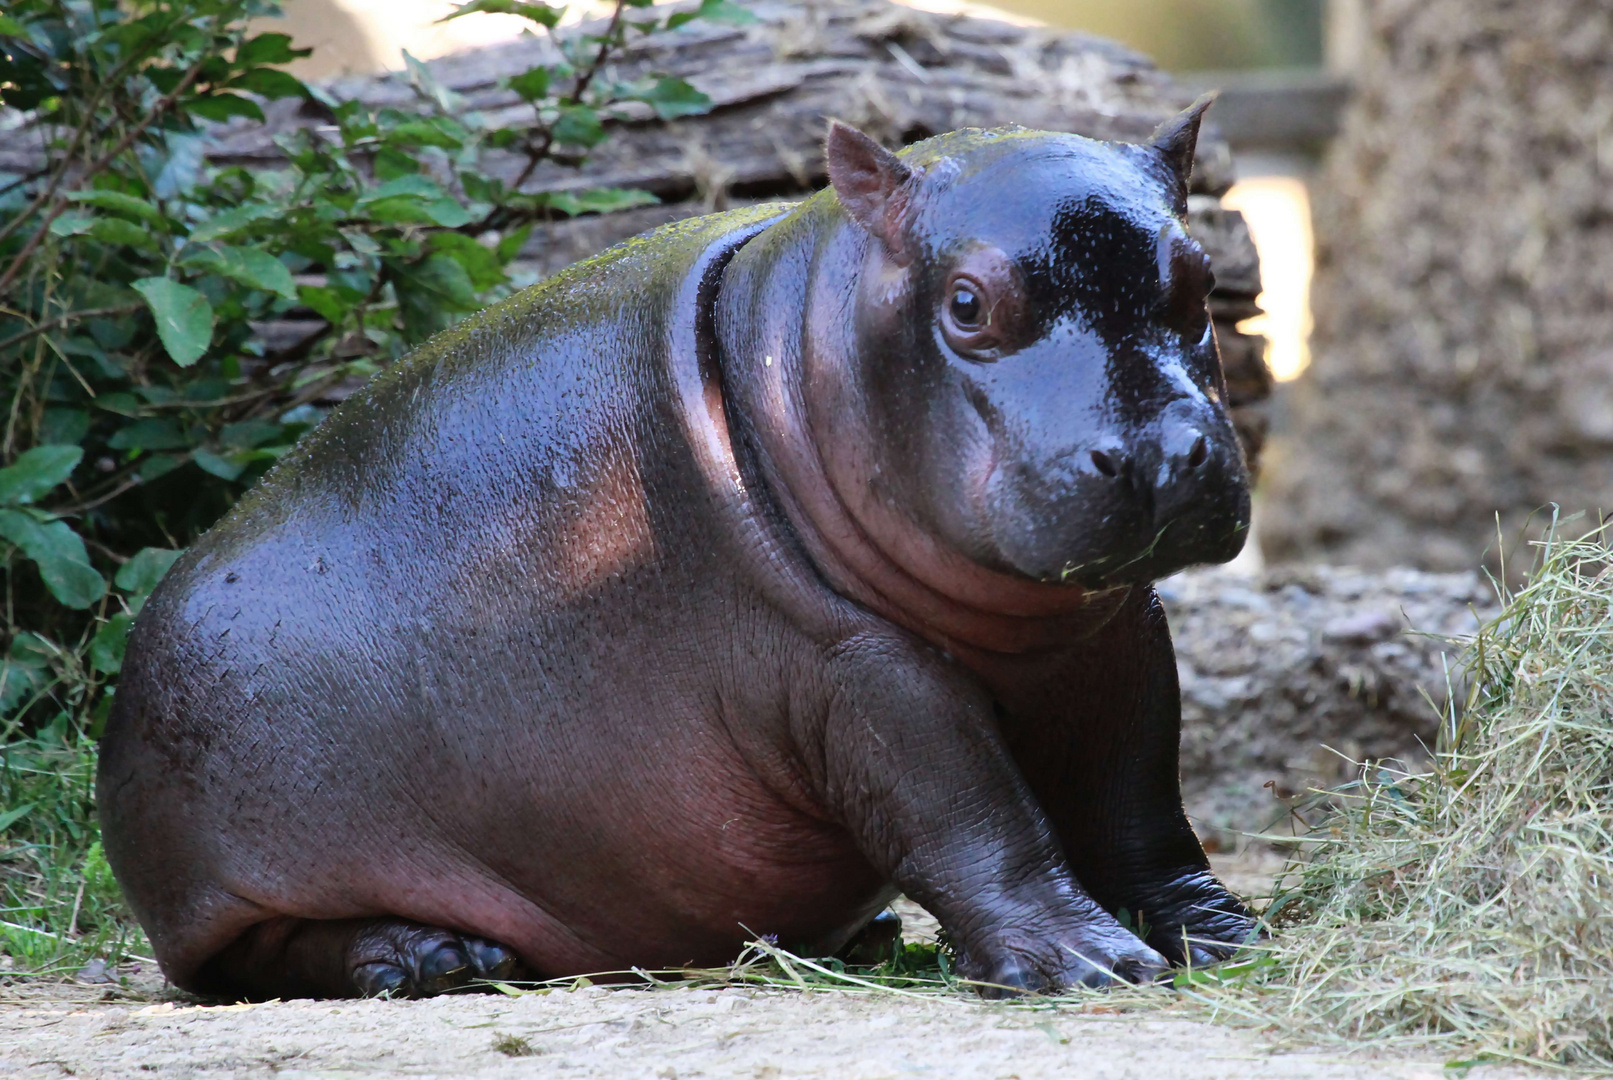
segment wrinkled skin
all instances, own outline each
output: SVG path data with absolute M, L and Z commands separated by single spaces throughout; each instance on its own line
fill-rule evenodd
M 895 157 L 843 126 L 830 131 L 831 189 L 796 207 L 760 207 L 681 223 L 626 243 L 464 323 L 398 364 L 337 410 L 174 567 L 138 618 L 102 751 L 100 796 L 107 853 L 171 980 L 194 991 L 252 997 L 438 993 L 474 979 L 725 963 L 756 933 L 814 954 L 888 950 L 892 927 L 870 921 L 900 889 L 936 914 L 958 949 L 960 971 L 995 993 L 1152 978 L 1169 963 L 1225 957 L 1251 930 L 1245 910 L 1214 878 L 1182 811 L 1176 774 L 1179 706 L 1172 646 L 1150 579 L 1237 553 L 1248 521 L 1247 483 L 1204 310 L 1208 267 L 1181 225 L 1198 109 L 1138 147 L 1014 130 L 943 135 Z

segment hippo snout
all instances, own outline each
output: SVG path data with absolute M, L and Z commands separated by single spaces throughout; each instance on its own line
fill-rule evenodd
M 1239 445 L 1229 425 L 1188 422 L 1160 423 L 1127 439 L 1111 438 L 1063 456 L 1057 467 L 1041 470 L 1028 466 L 1006 470 L 994 479 L 991 496 L 997 545 L 1007 566 L 1024 576 L 1091 587 L 1152 581 L 1190 565 L 1223 562 L 1237 556 L 1247 536 L 1250 508 L 1248 478 Z
M 1139 528 L 1150 534 L 1171 525 L 1226 513 L 1229 501 L 1247 503 L 1247 483 L 1237 443 L 1229 437 L 1212 438 L 1199 424 L 1172 424 L 1154 437 L 1140 439 L 1125 447 L 1113 446 L 1089 452 L 1095 470 L 1110 490 L 1098 496 L 1102 500 L 1128 503 Z

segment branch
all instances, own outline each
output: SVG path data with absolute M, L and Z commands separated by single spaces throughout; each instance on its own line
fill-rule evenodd
M 116 144 L 86 169 L 80 181 L 97 174 L 132 145 L 135 140 L 169 109 L 199 76 L 206 62 L 213 57 L 207 54 L 197 60 L 173 89 L 152 105 L 143 118 L 120 138 Z M 2 296 L 47 234 L 51 224 L 70 204 L 59 195 L 36 231 L 0 278 L 0 294 Z
M 112 500 L 132 489 L 139 486 L 144 482 L 136 472 L 106 493 L 87 501 L 61 508 L 54 508 L 47 512 L 61 517 L 76 516 Z
M 71 311 L 0 341 L 0 352 L 40 334 L 46 333 L 63 325 L 80 320 L 107 316 L 133 313 L 140 310 L 143 305 L 136 303 L 109 307 Z
M 626 0 L 617 0 L 611 19 L 602 36 L 593 60 L 577 77 L 571 92 L 563 104 L 578 105 L 592 81 L 603 67 L 620 24 L 626 5 Z M 554 128 L 551 124 L 546 130 L 542 143 L 534 149 L 529 149 L 527 166 L 508 189 L 517 194 L 521 187 L 530 177 L 540 163 L 548 157 L 554 141 Z
M 102 100 L 124 75 L 126 70 L 160 48 L 166 35 L 154 35 L 152 40 L 157 48 L 148 47 L 123 59 L 105 76 L 99 80 L 99 85 L 85 110 L 84 115 L 44 191 L 0 230 L 0 243 L 5 240 L 42 206 L 50 200 L 67 174 L 80 144 L 87 134 Z M 45 168 L 25 179 L 31 180 L 52 170 Z M 16 185 L 7 185 L 7 192 Z

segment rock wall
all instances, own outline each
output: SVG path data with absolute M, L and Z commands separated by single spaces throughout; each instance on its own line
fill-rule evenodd
M 1496 613 L 1495 592 L 1476 574 L 1434 574 L 1405 569 L 1374 573 L 1320 566 L 1270 571 L 1254 577 L 1223 569 L 1194 570 L 1159 583 L 1176 646 L 1183 705 L 1182 776 L 1188 811 L 1201 835 L 1225 850 L 1240 844 L 1239 832 L 1262 831 L 1286 816 L 1287 799 L 1339 785 L 1356 775 L 1356 760 L 1396 758 L 1412 763 L 1426 760 L 1452 689 L 1459 703 L 1465 694 L 1456 639 L 1469 635 Z
M 1613 62 L 1613 5 L 1597 0 L 1362 0 L 1369 31 L 1356 76 L 1357 91 L 1315 192 L 1318 251 L 1312 369 L 1285 393 L 1286 423 L 1268 458 L 1261 541 L 1268 559 L 1318 559 L 1367 566 L 1417 565 L 1429 569 L 1472 569 L 1497 540 L 1497 512 L 1514 576 L 1530 558 L 1517 540 L 1536 508 L 1556 501 L 1568 512 L 1613 507 Z

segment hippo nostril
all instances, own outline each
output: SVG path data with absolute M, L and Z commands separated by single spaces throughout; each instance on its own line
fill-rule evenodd
M 1101 474 L 1112 479 L 1118 476 L 1118 467 L 1112 458 L 1107 454 L 1098 450 L 1092 450 L 1090 454 L 1091 461 Z
M 1208 449 L 1206 437 L 1201 434 L 1191 448 L 1187 463 L 1190 468 L 1196 469 L 1204 464 L 1208 456 Z

